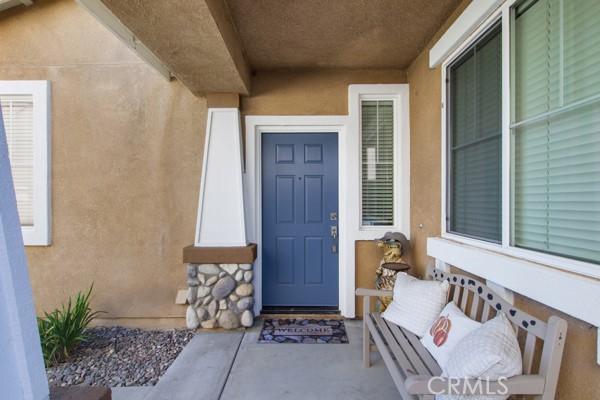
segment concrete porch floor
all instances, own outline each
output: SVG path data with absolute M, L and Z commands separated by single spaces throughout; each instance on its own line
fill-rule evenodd
M 363 369 L 361 355 L 362 327 L 361 321 L 345 320 L 350 344 L 257 344 L 261 323 L 244 333 L 240 332 L 200 333 L 189 343 L 155 387 L 131 388 L 113 388 L 113 400 L 236 400 L 259 399 L 263 400 L 278 399 L 326 399 L 343 398 L 348 400 L 357 399 L 398 399 L 399 395 L 379 355 L 372 352 L 372 368 Z

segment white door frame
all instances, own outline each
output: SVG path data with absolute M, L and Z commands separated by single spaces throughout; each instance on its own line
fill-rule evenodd
M 291 133 L 332 132 L 338 134 L 338 190 L 339 194 L 338 207 L 339 253 L 339 307 L 342 315 L 349 318 L 354 317 L 355 309 L 354 299 L 355 279 L 354 244 L 353 235 L 349 234 L 348 217 L 349 208 L 347 202 L 342 200 L 350 194 L 347 190 L 350 173 L 347 160 L 348 150 L 348 138 L 347 133 L 348 117 L 344 116 L 246 116 L 245 120 L 246 132 L 246 168 L 244 176 L 244 193 L 247 210 L 246 214 L 248 231 L 248 240 L 257 244 L 257 258 L 255 262 L 255 276 L 254 280 L 255 290 L 255 315 L 259 314 L 262 308 L 262 226 L 261 143 L 262 133 L 274 132 Z

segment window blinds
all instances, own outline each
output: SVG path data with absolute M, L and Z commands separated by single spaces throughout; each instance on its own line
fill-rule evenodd
M 10 160 L 17 201 L 18 211 L 22 226 L 33 226 L 33 100 L 31 95 L 0 95 L 0 103 L 7 139 Z
M 449 162 L 448 209 L 448 231 L 493 242 L 501 242 L 501 163 L 502 101 L 501 42 L 500 27 L 496 26 L 476 43 L 465 51 L 448 69 L 449 134 L 448 153 Z
M 597 0 L 539 0 L 523 2 L 515 9 L 514 88 L 515 107 L 511 129 L 514 151 L 513 241 L 515 246 L 600 263 L 600 4 Z
M 393 183 L 394 159 L 394 109 L 392 100 L 362 100 L 361 105 L 361 143 L 362 171 L 361 175 L 362 205 L 362 225 L 385 226 L 390 226 L 394 224 L 394 187 Z

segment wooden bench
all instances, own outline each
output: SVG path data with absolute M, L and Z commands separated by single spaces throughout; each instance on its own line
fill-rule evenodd
M 449 383 L 453 383 L 455 390 L 461 390 L 461 394 L 487 394 L 482 392 L 488 388 L 501 394 L 506 387 L 509 394 L 529 395 L 538 400 L 554 400 L 562 356 L 567 327 L 566 321 L 555 316 L 550 317 L 547 323 L 516 308 L 480 282 L 464 275 L 453 274 L 436 269 L 430 268 L 428 274 L 430 278 L 440 281 L 447 280 L 450 284 L 449 298 L 472 319 L 482 322 L 492 318 L 500 311 L 504 312 L 516 330 L 523 357 L 523 375 L 510 378 L 502 382 L 490 382 L 489 386 L 481 385 L 481 381 L 464 379 L 450 379 L 440 377 L 442 370 L 420 341 L 418 337 L 405 329 L 383 319 L 379 312 L 370 312 L 371 297 L 391 296 L 393 291 L 382 291 L 358 288 L 355 295 L 364 297 L 363 340 L 364 367 L 370 367 L 371 340 L 373 341 L 393 379 L 403 400 L 415 399 L 432 400 L 435 394 L 458 394 L 449 390 Z

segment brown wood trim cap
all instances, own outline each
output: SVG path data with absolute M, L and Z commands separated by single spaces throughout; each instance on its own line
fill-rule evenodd
M 256 258 L 257 252 L 257 244 L 251 243 L 246 246 L 240 247 L 197 247 L 193 245 L 188 246 L 183 249 L 183 262 L 187 264 L 189 263 L 194 264 L 208 263 L 215 264 L 231 263 L 240 264 L 252 264 Z

